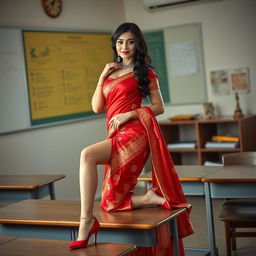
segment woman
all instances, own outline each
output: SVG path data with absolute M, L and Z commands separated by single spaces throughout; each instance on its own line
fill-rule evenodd
M 172 198 L 177 192 L 173 189 L 173 195 L 168 195 L 173 177 L 178 180 L 172 162 L 167 162 L 172 170 L 166 170 L 170 183 L 166 184 L 163 170 L 161 175 L 157 175 L 155 171 L 157 166 L 153 167 L 153 189 L 148 190 L 145 195 L 132 195 L 139 175 L 147 160 L 149 152 L 153 153 L 152 145 L 157 140 L 150 135 L 159 137 L 161 132 L 154 117 L 164 112 L 164 107 L 156 74 L 150 66 L 151 60 L 147 53 L 147 47 L 139 27 L 133 23 L 122 23 L 113 34 L 111 39 L 115 62 L 107 63 L 101 74 L 92 99 L 92 108 L 95 113 L 100 113 L 106 106 L 107 127 L 109 134 L 107 139 L 84 149 L 81 154 L 80 165 L 81 219 L 77 241 L 71 242 L 70 248 L 86 247 L 91 234 L 96 234 L 99 229 L 99 223 L 93 215 L 93 207 L 97 184 L 97 164 L 105 164 L 105 170 L 101 206 L 106 212 L 128 210 L 144 206 L 161 205 L 168 207 L 190 207 L 186 202 L 179 183 L 178 188 L 179 200 L 175 199 L 172 203 Z M 143 99 L 149 96 L 151 104 L 149 107 L 141 107 Z M 167 150 L 163 152 L 156 152 L 157 159 L 159 153 L 170 158 L 168 151 L 163 141 L 161 146 Z M 155 125 L 157 130 L 154 134 L 150 134 Z M 187 234 L 193 233 L 191 227 Z M 153 162 L 156 156 L 152 155 Z

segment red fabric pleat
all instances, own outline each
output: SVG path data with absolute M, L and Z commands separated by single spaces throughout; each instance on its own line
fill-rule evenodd
M 152 163 L 152 184 L 153 188 L 157 188 L 157 193 L 162 196 L 166 199 L 166 208 L 172 209 L 173 208 L 187 208 L 187 210 L 184 214 L 177 216 L 178 224 L 180 251 L 180 255 L 184 255 L 184 250 L 182 240 L 182 238 L 194 233 L 193 227 L 189 218 L 189 214 L 191 209 L 191 205 L 186 201 L 182 188 L 172 160 L 168 150 L 160 128 L 158 123 L 152 111 L 149 107 L 143 107 L 136 110 L 139 119 L 143 125 L 147 132 L 150 147 Z M 158 231 L 158 241 L 160 243 L 158 246 L 154 247 L 155 253 L 154 255 L 162 255 L 157 253 L 163 249 L 160 241 L 162 241 L 159 235 L 161 232 Z M 171 237 L 169 231 L 167 236 L 167 237 Z M 169 251 L 169 254 L 165 253 L 167 255 L 171 255 Z

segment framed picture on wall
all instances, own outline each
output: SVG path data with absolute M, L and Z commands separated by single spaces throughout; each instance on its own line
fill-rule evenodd
M 210 72 L 210 78 L 211 90 L 213 95 L 225 95 L 229 94 L 229 74 L 228 70 L 224 69 L 222 70 L 215 70 Z
M 249 92 L 250 88 L 249 83 L 249 68 L 247 67 L 240 67 L 242 68 L 230 69 L 230 72 L 229 70 L 230 76 L 231 92 L 235 93 L 236 92 L 241 93 L 245 92 L 243 93 Z

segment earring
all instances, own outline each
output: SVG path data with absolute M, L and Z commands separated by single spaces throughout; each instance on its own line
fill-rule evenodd
M 116 63 L 121 63 L 122 61 L 121 55 L 120 57 L 118 54 L 116 61 L 118 62 Z

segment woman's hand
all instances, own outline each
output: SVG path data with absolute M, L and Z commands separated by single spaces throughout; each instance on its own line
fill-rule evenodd
M 115 129 L 113 130 L 118 130 L 121 125 L 125 123 L 133 117 L 132 112 L 128 112 L 124 113 L 118 114 L 113 117 L 112 117 L 108 123 L 112 129 L 113 128 Z
M 92 99 L 92 108 L 95 113 L 99 113 L 100 112 L 104 109 L 105 103 L 104 97 L 102 91 L 102 87 L 105 80 L 113 71 L 119 69 L 120 66 L 121 65 L 114 62 L 110 63 L 107 63 L 101 74 L 99 78 L 98 83 L 94 92 Z
M 107 63 L 104 68 L 100 76 L 99 80 L 99 84 L 102 84 L 107 77 L 115 70 L 119 69 L 121 64 L 120 64 L 113 62 L 111 63 Z

